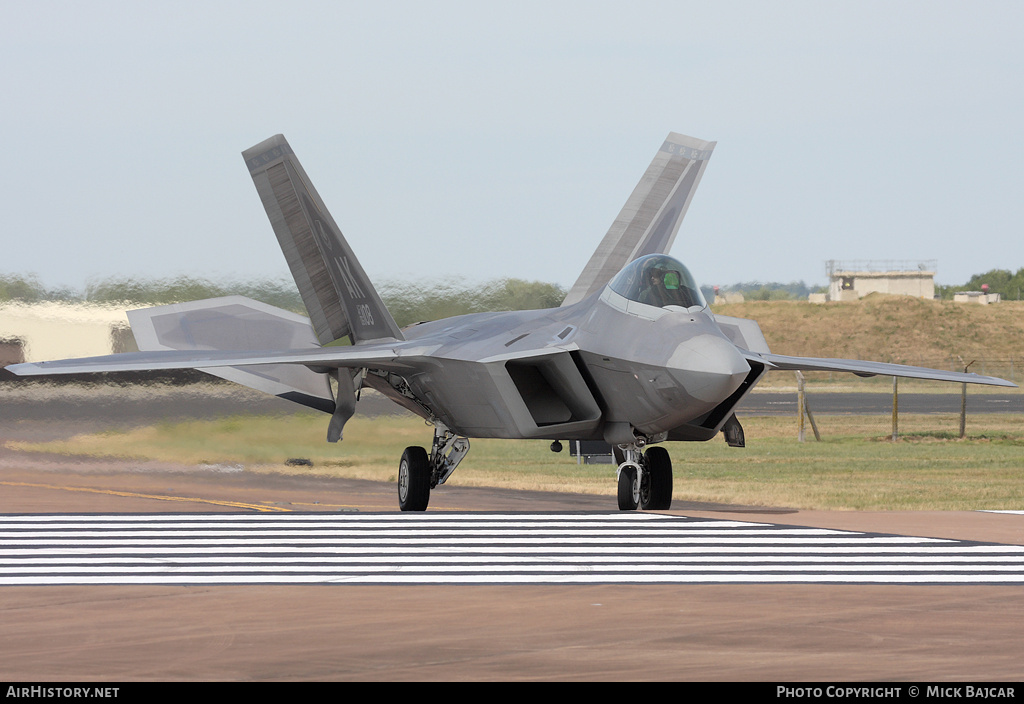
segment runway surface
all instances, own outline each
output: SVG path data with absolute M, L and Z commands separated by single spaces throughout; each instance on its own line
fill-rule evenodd
M 395 487 L 368 482 L 169 471 L 136 471 L 132 467 L 56 465 L 25 467 L 9 455 L 0 465 L 0 502 L 4 539 L 1 574 L 30 582 L 0 586 L 0 678 L 9 682 L 183 680 L 443 680 L 698 680 L 809 681 L 894 680 L 908 682 L 1019 680 L 1024 674 L 1024 652 L 1015 615 L 1024 611 L 1024 592 L 1019 577 L 1024 515 L 971 512 L 825 512 L 681 503 L 669 513 L 609 512 L 615 498 L 449 486 L 435 492 L 429 513 L 411 518 L 394 511 Z M 289 555 L 298 558 L 267 579 L 265 572 Z M 629 580 L 631 574 L 662 580 L 643 583 Z M 924 582 L 867 582 L 873 577 Z M 471 522 L 477 538 L 463 546 Z M 713 578 L 702 583 L 685 581 L 696 574 Z M 300 584 L 277 581 L 296 577 L 314 581 Z M 183 533 L 202 542 L 182 546 Z M 132 565 L 142 572 L 116 573 Z
M 0 406 L 0 550 L 23 551 L 0 556 L 0 575 L 29 581 L 0 586 L 0 679 L 10 682 L 231 681 L 567 680 L 940 681 L 1018 680 L 1024 677 L 1024 651 L 1017 614 L 1024 612 L 1019 546 L 1024 545 L 1024 515 L 972 512 L 830 512 L 675 502 L 671 512 L 618 514 L 614 496 L 542 493 L 447 485 L 432 494 L 430 512 L 414 518 L 397 513 L 395 486 L 365 481 L 205 471 L 192 467 L 32 455 L 2 447 L 4 439 L 44 439 L 204 411 L 213 416 L 238 406 L 232 399 L 135 398 L 79 402 L 64 388 L 45 398 Z M 181 534 L 212 530 L 214 543 L 180 546 Z M 263 581 L 266 574 L 314 579 L 302 584 Z M 299 555 L 283 572 L 267 570 L 286 554 Z M 437 545 L 435 532 L 453 522 L 451 541 Z M 467 535 L 466 522 L 481 534 L 467 546 L 453 542 Z M 406 543 L 417 522 L 433 535 Z M 112 532 L 150 532 L 116 538 L 134 542 L 116 548 Z M 870 577 L 924 579 L 920 582 L 870 582 Z M 671 581 L 629 582 L 630 572 Z M 370 551 L 330 553 L 331 545 Z M 463 566 L 449 575 L 437 567 L 451 563 Z M 713 580 L 686 582 L 698 573 Z
M 709 520 L 658 513 L 596 513 L 324 514 L 194 514 L 0 516 L 0 585 L 209 584 L 409 584 L 790 584 L 797 583 L 886 584 L 1024 584 L 1024 547 L 969 541 L 836 530 L 734 520 Z

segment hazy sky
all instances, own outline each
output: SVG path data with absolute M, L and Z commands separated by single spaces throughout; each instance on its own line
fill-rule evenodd
M 278 132 L 285 134 L 372 279 L 512 276 L 571 285 L 669 130 L 719 142 L 672 251 L 707 285 L 755 280 L 823 282 L 826 259 L 936 259 L 939 283 L 954 284 L 991 268 L 1024 268 L 1024 2 L 706 2 L 317 2 L 64 2 L 0 0 L 0 123 L 7 142 L 0 186 L 0 273 L 34 273 L 46 284 L 80 287 L 90 278 L 112 275 L 164 276 L 187 273 L 216 279 L 289 274 L 239 152 Z

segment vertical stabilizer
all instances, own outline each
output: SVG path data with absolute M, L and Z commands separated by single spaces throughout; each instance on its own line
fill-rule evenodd
M 276 135 L 242 153 L 321 344 L 326 344 L 349 335 L 354 343 L 385 338 L 404 338 L 287 142 L 282 135 Z
M 573 304 L 598 291 L 627 264 L 637 258 L 654 253 L 668 253 L 716 143 L 703 141 L 675 133 L 670 133 L 587 265 L 563 302 L 563 306 Z

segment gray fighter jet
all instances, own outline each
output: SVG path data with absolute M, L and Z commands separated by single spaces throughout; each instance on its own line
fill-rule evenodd
M 767 371 L 778 370 L 850 372 L 862 376 L 883 375 L 1006 386 L 1015 385 L 997 378 L 875 362 L 772 355 L 756 322 L 713 314 L 688 268 L 668 253 L 716 143 L 670 133 L 560 308 L 556 309 L 472 314 L 398 328 L 284 137 L 279 134 L 242 153 L 309 314 L 309 319 L 238 295 L 132 311 L 128 315 L 141 352 L 10 366 L 14 374 L 33 375 L 193 368 L 330 413 L 327 440 L 339 441 L 362 387 L 373 388 L 434 426 L 432 449 L 407 447 L 400 461 L 398 479 L 400 509 L 425 511 L 431 490 L 446 481 L 469 450 L 469 438 L 511 438 L 559 441 L 604 441 L 617 459 L 619 509 L 668 509 L 672 498 L 672 466 L 663 441 L 707 441 L 721 432 L 730 445 L 743 446 L 745 437 L 733 409 Z

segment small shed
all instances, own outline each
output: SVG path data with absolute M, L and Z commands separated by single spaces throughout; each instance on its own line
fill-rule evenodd
M 990 293 L 986 291 L 964 291 L 964 292 L 954 292 L 954 302 L 963 303 L 974 303 L 984 305 L 992 303 L 998 303 L 1001 299 L 1001 293 Z

